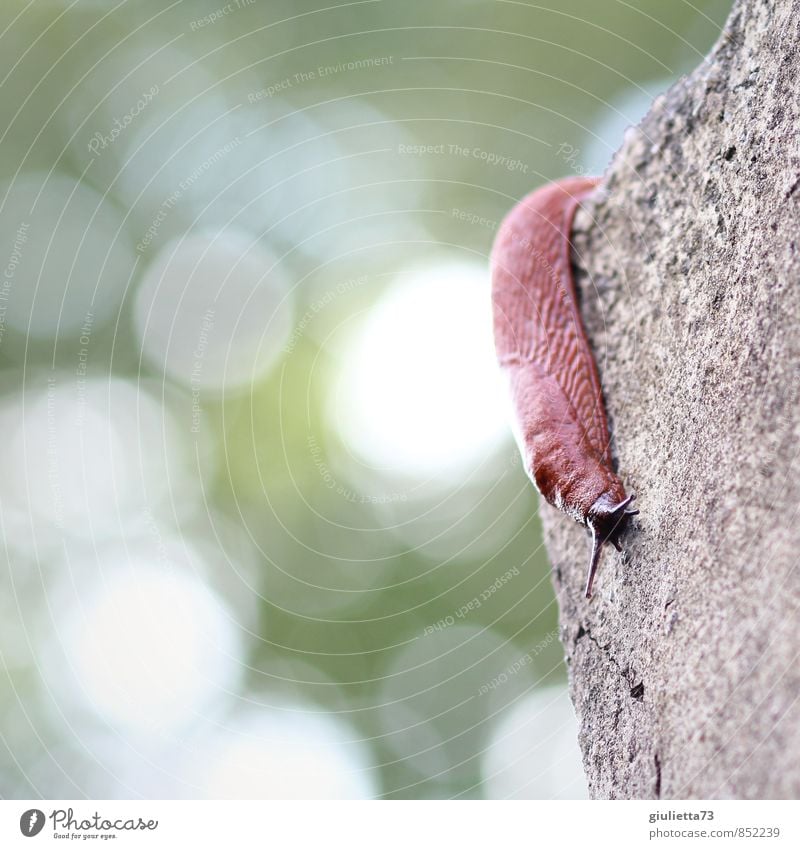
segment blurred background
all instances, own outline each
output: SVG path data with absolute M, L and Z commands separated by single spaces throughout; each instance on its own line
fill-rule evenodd
M 303 798 L 582 798 L 586 794 L 535 497 L 512 444 L 490 336 L 487 256 L 499 219 L 526 192 L 562 174 L 600 173 L 653 97 L 700 62 L 724 23 L 729 0 L 546 0 L 361 0 L 333 5 L 293 0 L 4 0 L 0 17 L 0 452 L 0 797 Z

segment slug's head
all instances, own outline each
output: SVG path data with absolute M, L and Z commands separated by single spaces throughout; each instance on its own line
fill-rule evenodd
M 592 547 L 585 593 L 586 598 L 591 598 L 593 581 L 596 573 L 603 545 L 610 542 L 618 551 L 622 551 L 619 538 L 627 528 L 631 517 L 638 514 L 638 510 L 627 509 L 629 504 L 636 498 L 633 494 L 615 504 L 608 495 L 603 495 L 594 503 L 587 516 L 586 523 L 592 534 Z

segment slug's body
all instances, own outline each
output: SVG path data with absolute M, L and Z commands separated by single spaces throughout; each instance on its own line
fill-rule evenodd
M 515 416 L 516 434 L 528 474 L 546 500 L 586 526 L 592 534 L 592 548 L 585 594 L 589 599 L 603 544 L 611 542 L 619 551 L 619 538 L 634 511 L 626 509 L 634 496 L 626 496 L 622 482 L 612 469 L 608 429 L 598 372 L 579 313 L 570 260 L 570 232 L 576 207 L 598 184 L 595 178 L 574 177 L 551 183 L 523 199 L 504 220 L 496 239 L 492 256 L 494 331 L 498 358 L 509 379 Z

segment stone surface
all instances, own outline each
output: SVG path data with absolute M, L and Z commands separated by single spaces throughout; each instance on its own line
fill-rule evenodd
M 575 256 L 583 313 L 598 360 L 619 471 L 629 491 L 636 492 L 641 513 L 624 542 L 624 554 L 606 550 L 591 602 L 582 598 L 588 547 L 585 531 L 545 504 L 541 509 L 560 604 L 562 630 L 591 794 L 600 798 L 776 798 L 800 796 L 800 509 L 800 13 L 800 0 L 743 0 L 735 3 L 725 31 L 704 64 L 657 101 L 641 125 L 630 132 L 605 177 L 604 190 L 576 219 Z

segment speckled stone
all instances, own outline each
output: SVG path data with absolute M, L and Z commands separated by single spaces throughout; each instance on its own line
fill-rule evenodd
M 545 504 L 541 511 L 561 610 L 561 625 L 591 795 L 597 798 L 800 798 L 800 786 L 800 306 L 800 0 L 743 0 L 736 2 L 724 33 L 703 65 L 657 100 L 640 126 L 631 130 L 604 179 L 603 190 L 576 219 L 575 256 L 582 307 L 600 370 L 619 473 L 642 512 L 624 541 L 624 554 L 606 550 L 591 602 L 582 597 L 588 546 L 585 531 Z

